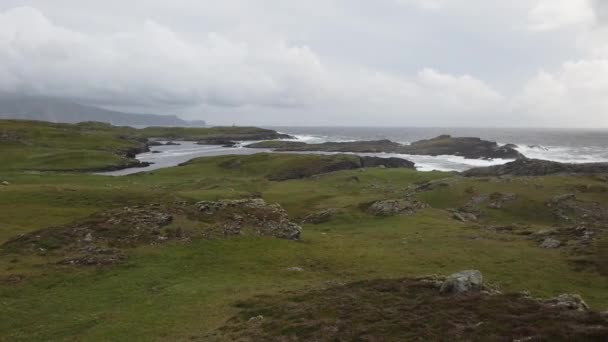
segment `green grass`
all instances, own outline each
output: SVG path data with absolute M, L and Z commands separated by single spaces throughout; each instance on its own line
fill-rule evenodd
M 197 159 L 187 165 L 124 177 L 95 176 L 80 173 L 24 172 L 18 167 L 0 169 L 0 179 L 11 183 L 0 187 L 0 244 L 19 235 L 81 219 L 95 212 L 118 207 L 182 200 L 192 201 L 247 197 L 258 193 L 268 201 L 280 203 L 294 219 L 325 208 L 339 208 L 341 212 L 330 221 L 319 225 L 305 225 L 301 242 L 246 236 L 224 240 L 195 241 L 191 243 L 141 247 L 126 251 L 130 256 L 125 264 L 105 268 L 63 267 L 52 264 L 58 257 L 17 254 L 0 254 L 0 340 L 175 340 L 202 339 L 239 312 L 234 303 L 260 295 L 274 295 L 289 291 L 304 291 L 326 287 L 331 283 L 382 278 L 399 278 L 428 274 L 447 274 L 465 269 L 480 269 L 486 278 L 506 291 L 530 290 L 536 296 L 548 297 L 563 293 L 580 293 L 594 309 L 608 309 L 608 277 L 594 268 L 574 269 L 571 254 L 564 249 L 546 251 L 524 237 L 484 232 L 474 225 L 456 222 L 445 209 L 462 207 L 474 194 L 501 192 L 517 193 L 520 199 L 500 210 L 490 210 L 479 226 L 518 223 L 527 223 L 538 229 L 553 226 L 556 222 L 545 202 L 553 196 L 575 191 L 580 186 L 602 186 L 601 180 L 582 177 L 551 177 L 492 180 L 464 178 L 441 172 L 419 172 L 403 169 L 372 169 L 334 172 L 310 178 L 271 182 L 268 177 L 276 172 L 307 166 L 313 158 L 305 155 L 260 154 L 246 157 L 225 156 Z M 403 197 L 409 186 L 444 179 L 450 186 L 418 194 L 418 199 L 432 206 L 411 216 L 381 218 L 370 216 L 360 209 L 362 205 L 377 200 Z M 592 256 L 600 265 L 608 263 L 605 240 L 594 247 Z M 600 192 L 579 193 L 579 198 L 608 205 L 608 194 Z M 62 162 L 51 157 L 36 164 L 40 169 L 51 169 Z M 4 155 L 18 166 L 18 154 Z M 303 267 L 304 272 L 290 272 L 285 269 L 295 266 Z M 9 282 L 9 276 L 24 276 L 21 282 Z
M 131 156 L 132 151 L 141 151 L 149 138 L 156 138 L 176 140 L 199 140 L 217 137 L 235 140 L 275 139 L 280 137 L 276 131 L 253 127 L 220 127 L 204 128 L 150 127 L 142 129 L 114 126 L 102 123 L 90 122 L 75 124 L 68 124 L 14 120 L 0 120 L 0 171 L 31 170 L 53 170 L 86 171 L 125 167 L 137 162 Z

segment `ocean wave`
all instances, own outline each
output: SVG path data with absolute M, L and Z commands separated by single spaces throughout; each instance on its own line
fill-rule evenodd
M 528 158 L 548 160 L 553 161 L 567 163 L 583 163 L 608 162 L 608 153 L 606 149 L 598 146 L 580 147 L 550 146 L 538 146 L 518 145 L 517 150 Z

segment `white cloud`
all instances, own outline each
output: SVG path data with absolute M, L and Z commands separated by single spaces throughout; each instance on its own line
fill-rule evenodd
M 438 10 L 442 8 L 443 4 L 443 0 L 395 0 L 396 3 L 400 5 L 409 6 L 413 6 L 421 8 L 427 10 Z
M 567 124 L 571 126 L 587 126 L 600 127 L 608 125 L 608 59 L 599 59 L 595 60 L 585 60 L 564 63 L 558 71 L 553 73 L 541 72 L 527 83 L 524 88 L 522 97 L 518 99 L 518 109 L 526 111 L 535 119 L 545 125 L 555 126 L 559 124 Z
M 591 25 L 595 22 L 596 16 L 593 5 L 592 0 L 537 0 L 536 5 L 529 11 L 530 29 L 537 31 L 549 31 L 571 26 L 575 26 L 582 25 L 582 26 Z
M 59 27 L 34 8 L 19 8 L 0 14 L 0 90 L 71 97 L 95 103 L 152 106 L 167 105 L 233 107 L 250 106 L 284 108 L 307 108 L 320 111 L 331 108 L 338 112 L 378 113 L 375 119 L 407 112 L 438 114 L 443 112 L 464 113 L 489 109 L 503 98 L 499 94 L 481 81 L 471 76 L 454 76 L 427 69 L 411 77 L 397 77 L 385 72 L 354 66 L 344 66 L 326 61 L 306 45 L 294 45 L 282 40 L 240 39 L 212 32 L 195 41 L 188 39 L 165 26 L 153 21 L 148 21 L 133 30 L 101 35 L 88 35 Z
M 179 0 L 180 7 L 158 0 L 126 4 L 119 0 L 83 5 L 75 0 L 60 0 L 52 6 L 45 0 L 5 0 L 0 7 L 0 91 L 71 97 L 86 103 L 113 106 L 128 110 L 178 113 L 222 123 L 241 122 L 279 124 L 301 123 L 399 125 L 570 125 L 592 126 L 600 122 L 606 125 L 606 65 L 608 58 L 608 28 L 601 20 L 606 7 L 600 0 L 516 0 L 498 3 L 481 0 L 383 0 L 372 4 L 367 2 L 309 0 L 305 3 L 264 0 L 264 7 L 242 0 L 230 0 L 216 4 L 211 1 Z M 395 11 L 395 4 L 426 11 Z M 95 23 L 83 24 L 84 16 L 95 13 Z M 30 3 L 31 7 L 11 8 L 10 3 Z

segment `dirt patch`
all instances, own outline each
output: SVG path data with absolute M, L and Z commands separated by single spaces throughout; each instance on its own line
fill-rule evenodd
M 458 296 L 442 295 L 432 282 L 419 280 L 404 279 L 400 280 L 371 280 L 285 297 L 262 297 L 237 303 L 240 313 L 229 321 L 210 338 L 220 340 L 253 341 L 427 341 L 451 340 L 462 341 L 573 341 L 605 341 L 608 337 L 608 320 L 597 313 L 574 309 L 570 306 L 541 301 L 522 295 L 493 295 L 476 292 Z

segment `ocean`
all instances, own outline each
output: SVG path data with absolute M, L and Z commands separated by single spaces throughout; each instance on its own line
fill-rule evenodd
M 442 134 L 449 134 L 456 137 L 478 137 L 503 144 L 511 143 L 517 145 L 519 151 L 527 157 L 571 163 L 608 162 L 608 129 L 541 129 L 469 128 L 457 128 L 369 127 L 283 127 L 265 127 L 295 136 L 295 140 L 310 143 L 320 143 L 328 141 L 347 141 L 388 139 L 405 145 L 418 140 L 432 138 Z M 184 142 L 179 146 L 163 146 L 153 147 L 152 152 L 138 155 L 138 160 L 153 163 L 150 167 L 121 170 L 105 173 L 107 175 L 124 175 L 174 166 L 194 158 L 230 154 L 251 154 L 270 151 L 257 149 L 249 149 L 243 146 L 252 142 L 243 143 L 236 148 L 226 148 L 218 146 L 203 146 L 190 142 Z M 414 161 L 419 171 L 462 171 L 475 167 L 487 166 L 507 163 L 512 160 L 499 159 L 489 160 L 466 159 L 455 156 L 418 156 L 384 153 L 366 155 L 385 157 L 397 157 Z

